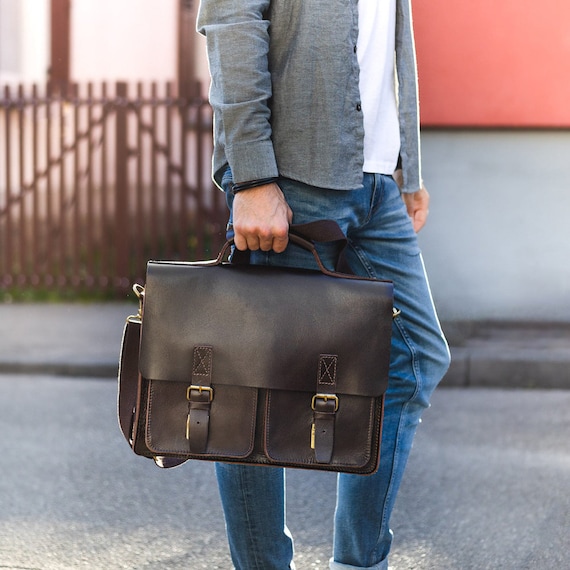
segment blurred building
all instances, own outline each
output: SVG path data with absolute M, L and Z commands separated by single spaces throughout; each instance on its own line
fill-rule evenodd
M 195 26 L 197 3 L 190 0 L 0 0 L 0 289 L 53 288 L 96 291 L 114 289 L 121 295 L 134 281 L 143 279 L 147 259 L 197 259 L 217 252 L 227 214 L 222 194 L 213 187 L 210 174 L 212 125 L 211 110 L 205 99 L 208 70 Z
M 183 86 L 193 79 L 207 77 L 207 67 L 200 44 L 201 38 L 195 33 L 195 15 L 198 1 L 186 0 L 0 0 L 0 83 L 42 83 L 47 80 L 79 82 L 120 81 L 173 81 Z
M 540 3 L 517 0 L 481 0 L 475 3 L 443 0 L 413 0 L 420 81 L 424 178 L 432 197 L 430 222 L 420 236 L 436 302 L 443 320 L 511 320 L 570 321 L 570 236 L 566 214 L 570 209 L 570 4 L 564 0 L 545 0 Z M 202 38 L 195 33 L 196 0 L 0 0 L 0 83 L 113 81 L 127 81 L 131 90 L 137 81 L 171 81 L 180 94 L 192 94 L 197 78 L 203 81 L 202 93 L 206 91 L 208 74 Z
M 420 79 L 424 177 L 432 196 L 430 222 L 420 236 L 436 302 L 444 320 L 489 320 L 570 321 L 570 233 L 567 217 L 570 206 L 570 6 L 565 0 L 524 1 L 516 0 L 457 2 L 447 0 L 413 0 Z

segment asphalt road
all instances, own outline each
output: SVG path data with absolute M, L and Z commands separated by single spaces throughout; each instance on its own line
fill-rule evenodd
M 61 378 L 44 376 L 0 375 L 0 428 L 3 438 L 0 485 L 0 568 L 36 570 L 148 570 L 231 570 L 212 464 L 195 462 L 170 471 L 159 470 L 150 461 L 134 456 L 118 431 L 115 412 L 116 384 L 110 380 Z M 393 519 L 395 542 L 391 564 L 394 570 L 570 569 L 570 391 L 512 391 L 470 388 L 438 390 L 418 435 Z M 332 519 L 333 504 L 327 499 L 335 492 L 335 475 L 292 470 L 288 472 L 288 520 L 296 541 L 297 570 L 326 570 L 333 528 L 322 523 Z

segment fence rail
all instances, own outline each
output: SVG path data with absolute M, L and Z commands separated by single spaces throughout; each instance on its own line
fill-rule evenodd
M 147 259 L 196 259 L 210 256 L 222 243 L 226 211 L 222 193 L 213 186 L 210 176 L 212 138 L 212 113 L 207 101 L 201 97 L 191 100 L 175 98 L 171 84 L 88 84 L 81 86 L 74 84 L 56 91 L 32 86 L 4 87 L 0 95 L 0 288 L 87 290 L 123 294 L 134 282 L 143 280 Z

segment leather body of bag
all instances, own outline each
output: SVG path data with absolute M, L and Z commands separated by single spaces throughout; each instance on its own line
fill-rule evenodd
M 198 459 L 370 474 L 378 470 L 384 399 L 387 386 L 393 312 L 393 283 L 326 270 L 321 262 L 314 244 L 315 237 L 321 241 L 343 239 L 342 232 L 318 222 L 304 226 L 304 237 L 290 232 L 290 241 L 314 253 L 319 270 L 310 270 L 231 263 L 224 261 L 232 242 L 227 242 L 216 260 L 201 262 L 148 262 L 146 279 L 139 316 L 128 318 L 124 333 L 119 371 L 119 424 L 134 453 L 154 459 L 160 467 L 172 467 L 190 459 Z

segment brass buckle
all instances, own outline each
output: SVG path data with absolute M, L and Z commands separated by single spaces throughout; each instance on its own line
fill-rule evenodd
M 132 287 L 132 289 L 139 301 L 138 311 L 136 315 L 131 315 L 127 317 L 127 321 L 132 320 L 140 322 L 142 321 L 142 317 L 143 305 L 145 290 L 143 286 L 139 284 L 135 283 Z
M 211 387 L 195 385 L 192 385 L 187 388 L 187 400 L 191 402 L 191 391 L 193 390 L 197 390 L 201 396 L 202 392 L 208 392 L 209 394 L 209 402 L 212 402 L 213 398 L 213 390 Z
M 317 394 L 312 397 L 312 399 L 311 406 L 313 410 L 314 411 L 315 411 L 316 405 L 316 400 L 319 399 L 324 400 L 325 403 L 329 401 L 330 400 L 334 401 L 335 405 L 334 411 L 335 413 L 338 409 L 339 404 L 339 400 L 337 396 L 333 394 Z

